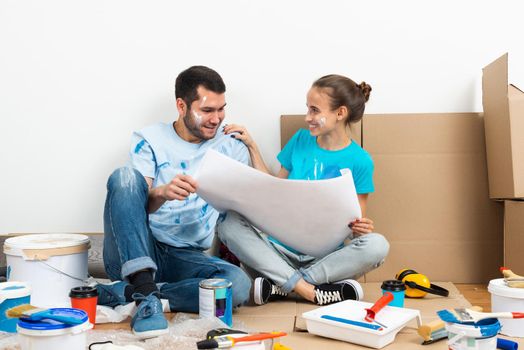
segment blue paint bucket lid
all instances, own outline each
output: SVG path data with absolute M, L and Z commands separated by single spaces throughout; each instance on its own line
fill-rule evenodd
M 41 331 L 47 331 L 56 330 L 75 327 L 79 325 L 70 324 L 48 319 L 44 319 L 37 321 L 32 321 L 27 318 L 20 318 L 17 325 L 21 329 Z M 82 323 L 86 323 L 88 320 L 88 316 L 86 312 L 82 310 L 73 308 L 52 308 L 48 310 L 50 310 L 53 314 L 68 317 L 76 318 L 82 321 Z
M 4 282 L 0 283 L 0 303 L 2 303 L 8 299 L 14 299 L 28 296 L 32 293 L 28 283 L 22 282 L 11 281 L 9 282 Z

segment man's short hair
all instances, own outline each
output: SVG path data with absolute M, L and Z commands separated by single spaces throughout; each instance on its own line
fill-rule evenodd
M 175 87 L 175 94 L 176 98 L 182 98 L 189 108 L 193 102 L 199 99 L 197 88 L 201 86 L 210 91 L 220 94 L 224 93 L 226 89 L 223 79 L 217 72 L 212 69 L 205 66 L 192 66 L 179 74 L 176 80 Z

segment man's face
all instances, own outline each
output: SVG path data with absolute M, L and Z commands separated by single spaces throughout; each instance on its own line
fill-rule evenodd
M 220 125 L 225 117 L 225 93 L 218 94 L 199 86 L 197 89 L 199 99 L 194 101 L 188 109 L 183 119 L 186 127 L 194 136 L 202 140 L 208 140 L 214 138 Z

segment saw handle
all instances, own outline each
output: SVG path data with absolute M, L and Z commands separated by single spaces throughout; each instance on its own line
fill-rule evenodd
M 393 294 L 390 292 L 385 291 L 381 298 L 379 298 L 371 308 L 366 308 L 367 314 L 365 318 L 365 320 L 369 322 L 373 322 L 376 315 L 382 308 L 390 303 L 394 298 Z

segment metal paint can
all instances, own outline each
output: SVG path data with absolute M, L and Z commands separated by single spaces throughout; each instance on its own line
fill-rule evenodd
M 232 326 L 232 282 L 225 279 L 208 279 L 200 281 L 199 285 L 199 316 L 202 318 L 209 318 L 216 317 L 230 327 Z

